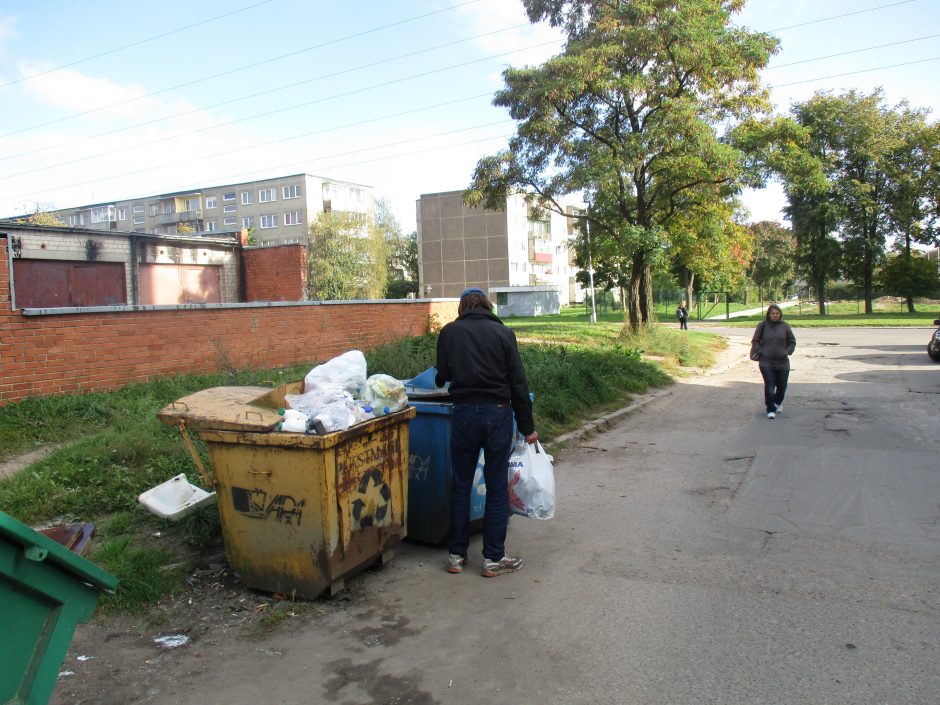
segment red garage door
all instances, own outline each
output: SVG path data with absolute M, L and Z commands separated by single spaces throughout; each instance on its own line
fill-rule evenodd
M 125 271 L 123 263 L 93 262 L 79 262 L 44 260 L 14 259 L 13 263 L 15 300 L 18 308 L 42 308 L 117 305 L 127 304 Z

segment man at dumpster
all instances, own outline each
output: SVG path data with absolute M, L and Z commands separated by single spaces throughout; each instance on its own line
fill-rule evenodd
M 514 334 L 493 312 L 493 306 L 481 288 L 468 288 L 461 294 L 457 319 L 442 327 L 437 344 L 436 385 L 442 386 L 449 381 L 453 408 L 451 440 L 452 485 L 448 572 L 461 573 L 467 561 L 469 537 L 470 495 L 479 453 L 483 449 L 485 459 L 483 472 L 486 489 L 486 499 L 483 523 L 483 577 L 495 577 L 522 569 L 522 558 L 506 555 L 505 546 L 509 513 L 508 492 L 508 465 L 513 439 L 513 413 L 519 431 L 530 445 L 538 440 L 527 381 Z

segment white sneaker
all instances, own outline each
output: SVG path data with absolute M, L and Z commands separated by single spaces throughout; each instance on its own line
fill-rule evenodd
M 770 419 L 774 419 L 777 417 L 776 416 L 775 412 L 768 412 L 767 414 L 767 418 Z
M 775 404 L 775 407 L 776 413 L 781 413 L 782 411 L 782 404 Z

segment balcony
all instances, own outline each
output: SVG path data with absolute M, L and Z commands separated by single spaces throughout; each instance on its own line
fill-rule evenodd
M 160 225 L 174 224 L 184 222 L 190 222 L 201 221 L 203 218 L 203 210 L 195 210 L 183 211 L 166 214 L 159 214 L 155 216 L 156 223 Z

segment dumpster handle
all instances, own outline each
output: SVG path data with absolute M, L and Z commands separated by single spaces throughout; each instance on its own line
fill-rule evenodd
M 215 484 L 204 466 L 200 457 L 195 447 L 186 427 L 185 421 L 181 419 L 179 422 L 178 427 L 185 444 L 197 468 L 207 487 L 214 488 Z
M 171 402 L 170 406 L 175 409 L 177 405 L 181 405 L 182 406 L 184 411 L 189 411 L 189 407 L 188 406 L 184 401 L 179 400 Z
M 259 420 L 263 419 L 263 417 L 260 411 L 250 410 L 245 410 L 245 412 L 244 412 L 246 420 L 249 418 L 249 415 L 253 414 L 257 416 Z
M 273 474 L 271 470 L 263 471 L 253 470 L 249 470 L 250 475 L 251 474 L 257 474 L 269 476 Z

